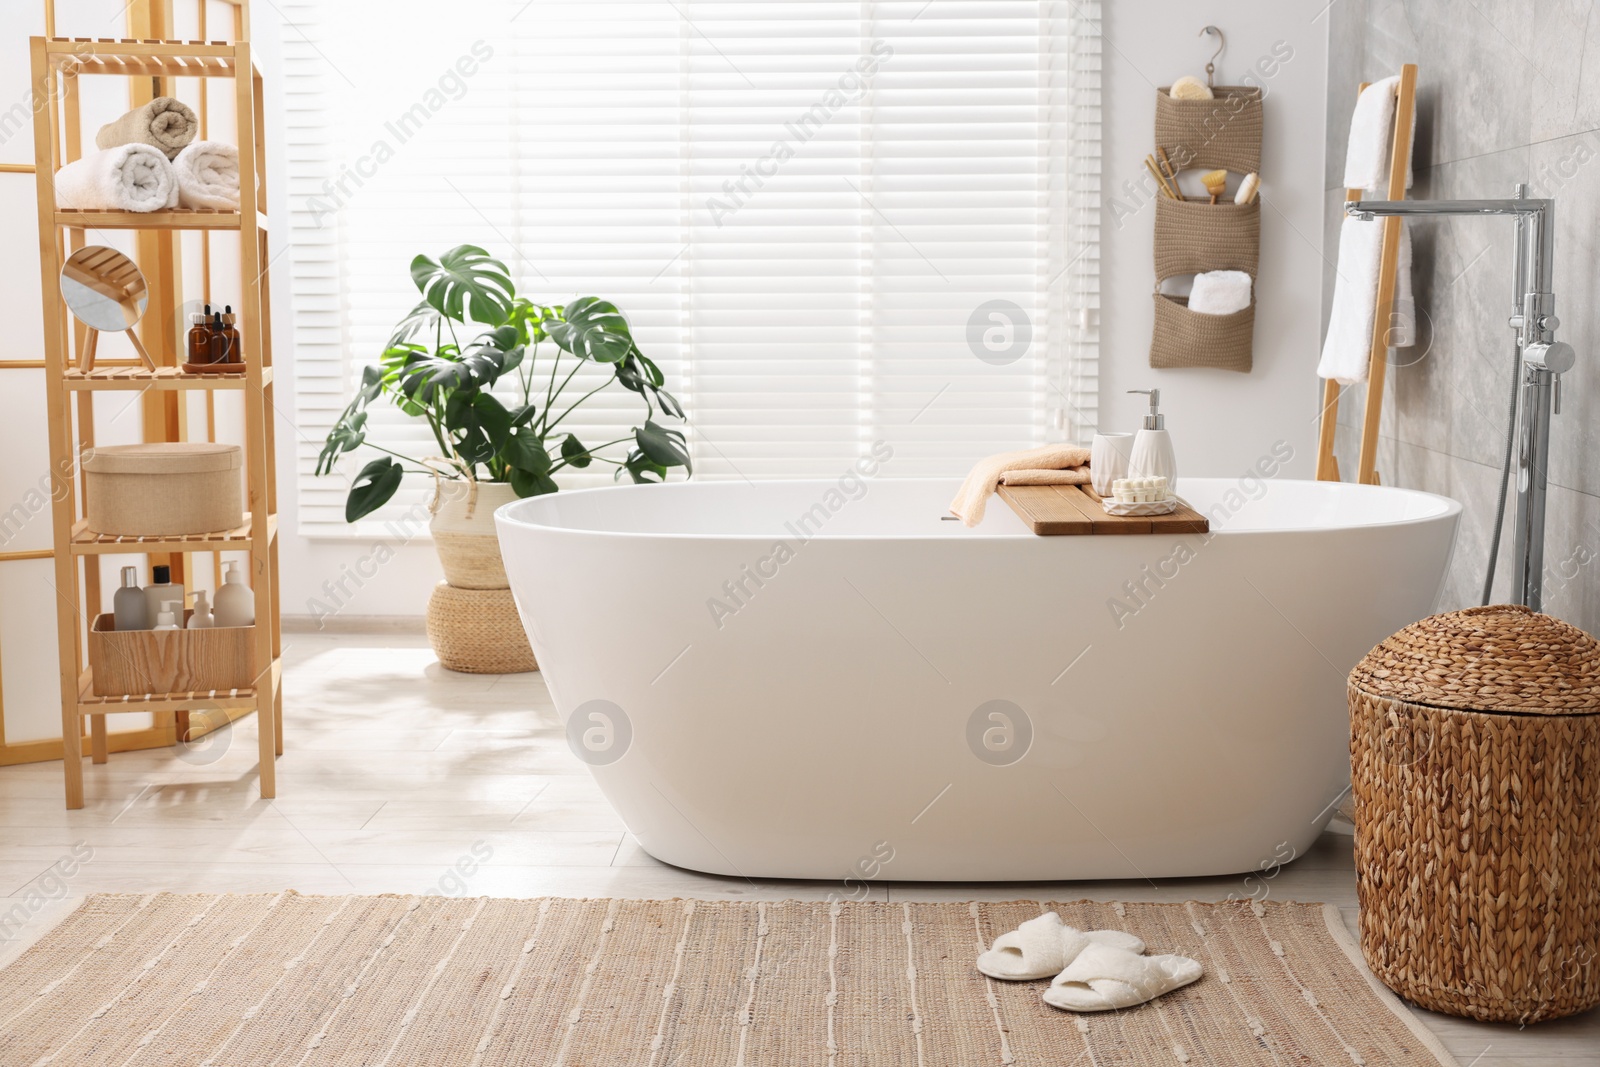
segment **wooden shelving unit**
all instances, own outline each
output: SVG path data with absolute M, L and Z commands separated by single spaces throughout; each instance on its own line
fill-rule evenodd
M 252 62 L 245 5 L 233 2 L 234 41 L 110 40 L 48 36 L 31 38 L 33 98 L 49 102 L 35 117 L 36 180 L 51 464 L 58 480 L 52 508 L 66 799 L 68 808 L 83 807 L 82 735 L 86 719 L 94 763 L 107 760 L 106 714 L 149 713 L 169 721 L 174 739 L 191 741 L 198 733 L 187 720 L 193 710 L 218 711 L 229 721 L 254 710 L 260 721 L 260 793 L 265 799 L 275 796 L 275 757 L 283 752 L 281 664 L 268 238 L 262 206 L 266 185 L 262 136 L 262 78 Z M 88 622 L 102 606 L 102 556 L 135 553 L 173 567 L 175 581 L 182 579 L 190 554 L 214 554 L 246 551 L 256 600 L 255 687 L 223 691 L 145 694 L 137 697 L 95 697 L 84 652 Z M 170 78 L 231 79 L 241 179 L 239 212 L 176 210 L 149 213 L 61 210 L 55 206 L 52 177 L 58 167 L 77 158 L 84 138 L 78 107 L 77 80 L 97 76 L 128 78 L 132 106 L 171 92 Z M 144 393 L 144 437 L 150 441 L 185 441 L 188 420 L 181 396 L 190 389 L 206 392 L 207 438 L 216 439 L 215 392 L 232 389 L 242 394 L 244 459 L 249 517 L 239 529 L 182 537 L 104 537 L 89 532 L 83 519 L 86 488 L 77 476 L 81 456 L 95 446 L 94 400 L 103 391 Z M 76 368 L 85 333 L 68 315 L 57 281 L 65 258 L 103 230 L 137 231 L 136 256 L 150 286 L 150 312 L 139 326 L 143 343 L 159 365 L 153 372 L 136 363 L 102 361 L 89 373 Z M 185 374 L 169 310 L 182 304 L 179 236 L 186 231 L 202 231 L 202 271 L 209 289 L 212 261 L 209 234 L 217 230 L 237 233 L 241 292 L 237 301 L 244 373 L 224 375 Z M 171 27 L 170 6 L 146 0 L 129 4 L 130 26 Z M 53 12 L 49 12 L 47 33 L 54 33 Z M 205 99 L 199 111 L 204 135 Z

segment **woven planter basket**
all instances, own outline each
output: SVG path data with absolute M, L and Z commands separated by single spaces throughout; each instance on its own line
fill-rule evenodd
M 518 498 L 509 484 L 480 482 L 473 484 L 455 481 L 441 483 L 435 503 L 436 510 L 430 522 L 430 531 L 448 583 L 460 589 L 504 589 L 509 588 L 493 519 L 497 508 Z
M 1424 1008 L 1486 1021 L 1532 1022 L 1575 1014 L 1600 1004 L 1600 645 L 1583 631 L 1518 606 L 1498 606 L 1432 616 L 1383 641 L 1350 674 L 1351 745 L 1361 943 L 1369 967 L 1388 987 Z
M 472 673 L 519 673 L 537 670 L 538 666 L 524 631 L 510 589 L 494 590 L 460 589 L 440 581 L 429 599 L 426 622 L 430 642 L 442 666 L 454 671 Z

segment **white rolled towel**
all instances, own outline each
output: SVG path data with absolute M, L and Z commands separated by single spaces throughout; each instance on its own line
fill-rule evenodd
M 178 183 L 180 206 L 186 208 L 202 208 L 226 211 L 238 209 L 240 192 L 237 147 L 223 142 L 203 140 L 191 142 L 172 160 Z
M 147 212 L 178 207 L 179 198 L 177 177 L 172 164 L 158 148 L 144 144 L 128 144 L 91 153 L 60 168 L 53 177 L 57 208 L 85 210 L 117 210 Z
M 1196 275 L 1189 299 L 1188 307 L 1190 311 L 1203 314 L 1218 315 L 1232 314 L 1249 307 L 1252 299 L 1253 280 L 1249 274 L 1241 271 L 1212 271 Z

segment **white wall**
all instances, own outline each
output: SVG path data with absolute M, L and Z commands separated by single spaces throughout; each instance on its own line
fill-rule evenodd
M 1104 7 L 1104 58 L 1105 134 L 1101 336 L 1101 427 L 1105 430 L 1136 430 L 1148 400 L 1124 390 L 1159 387 L 1182 473 L 1218 476 L 1241 473 L 1280 440 L 1290 442 L 1296 455 L 1285 476 L 1312 477 L 1320 398 L 1314 370 L 1321 341 L 1322 199 L 1328 22 L 1322 0 L 1106 0 Z M 1198 37 L 1207 23 L 1221 28 L 1228 46 L 1218 65 L 1217 84 L 1236 84 L 1282 41 L 1294 52 L 1272 77 L 1254 76 L 1266 90 L 1262 177 L 1262 240 L 1253 373 L 1193 369 L 1152 370 L 1147 363 L 1152 320 L 1154 210 L 1146 191 L 1138 201 L 1126 194 L 1124 181 L 1144 191 L 1149 183 L 1141 161 L 1153 148 L 1154 91 L 1186 73 L 1202 77 L 1215 37 Z M 1137 210 L 1129 217 L 1112 200 Z

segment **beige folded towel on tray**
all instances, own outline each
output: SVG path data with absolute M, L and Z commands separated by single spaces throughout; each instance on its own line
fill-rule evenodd
M 114 210 L 146 212 L 178 207 L 178 181 L 172 164 L 160 150 L 146 144 L 131 144 L 90 153 L 60 168 L 53 177 L 57 208 L 91 210 Z
M 1082 473 L 1078 484 L 1088 482 L 1089 449 L 1069 444 L 1054 444 L 1032 449 L 999 454 L 982 460 L 971 470 L 949 508 L 969 528 L 982 522 L 988 500 L 1009 472 L 1049 472 Z M 1011 482 L 1007 484 L 1042 484 L 1037 482 Z
M 180 101 L 170 97 L 157 97 L 148 103 L 127 113 L 100 128 L 94 141 L 100 149 L 109 149 L 129 144 L 148 144 L 162 151 L 170 161 L 196 138 L 198 123 L 194 112 Z
M 203 140 L 191 143 L 180 152 L 172 162 L 178 179 L 180 207 L 201 208 L 225 211 L 238 211 L 240 192 L 237 147 L 223 142 Z
M 1090 470 L 1086 467 L 1063 470 L 1049 470 L 1037 469 L 1006 471 L 1001 476 L 1000 484 L 1010 486 L 1069 485 L 1082 485 L 1091 483 Z

